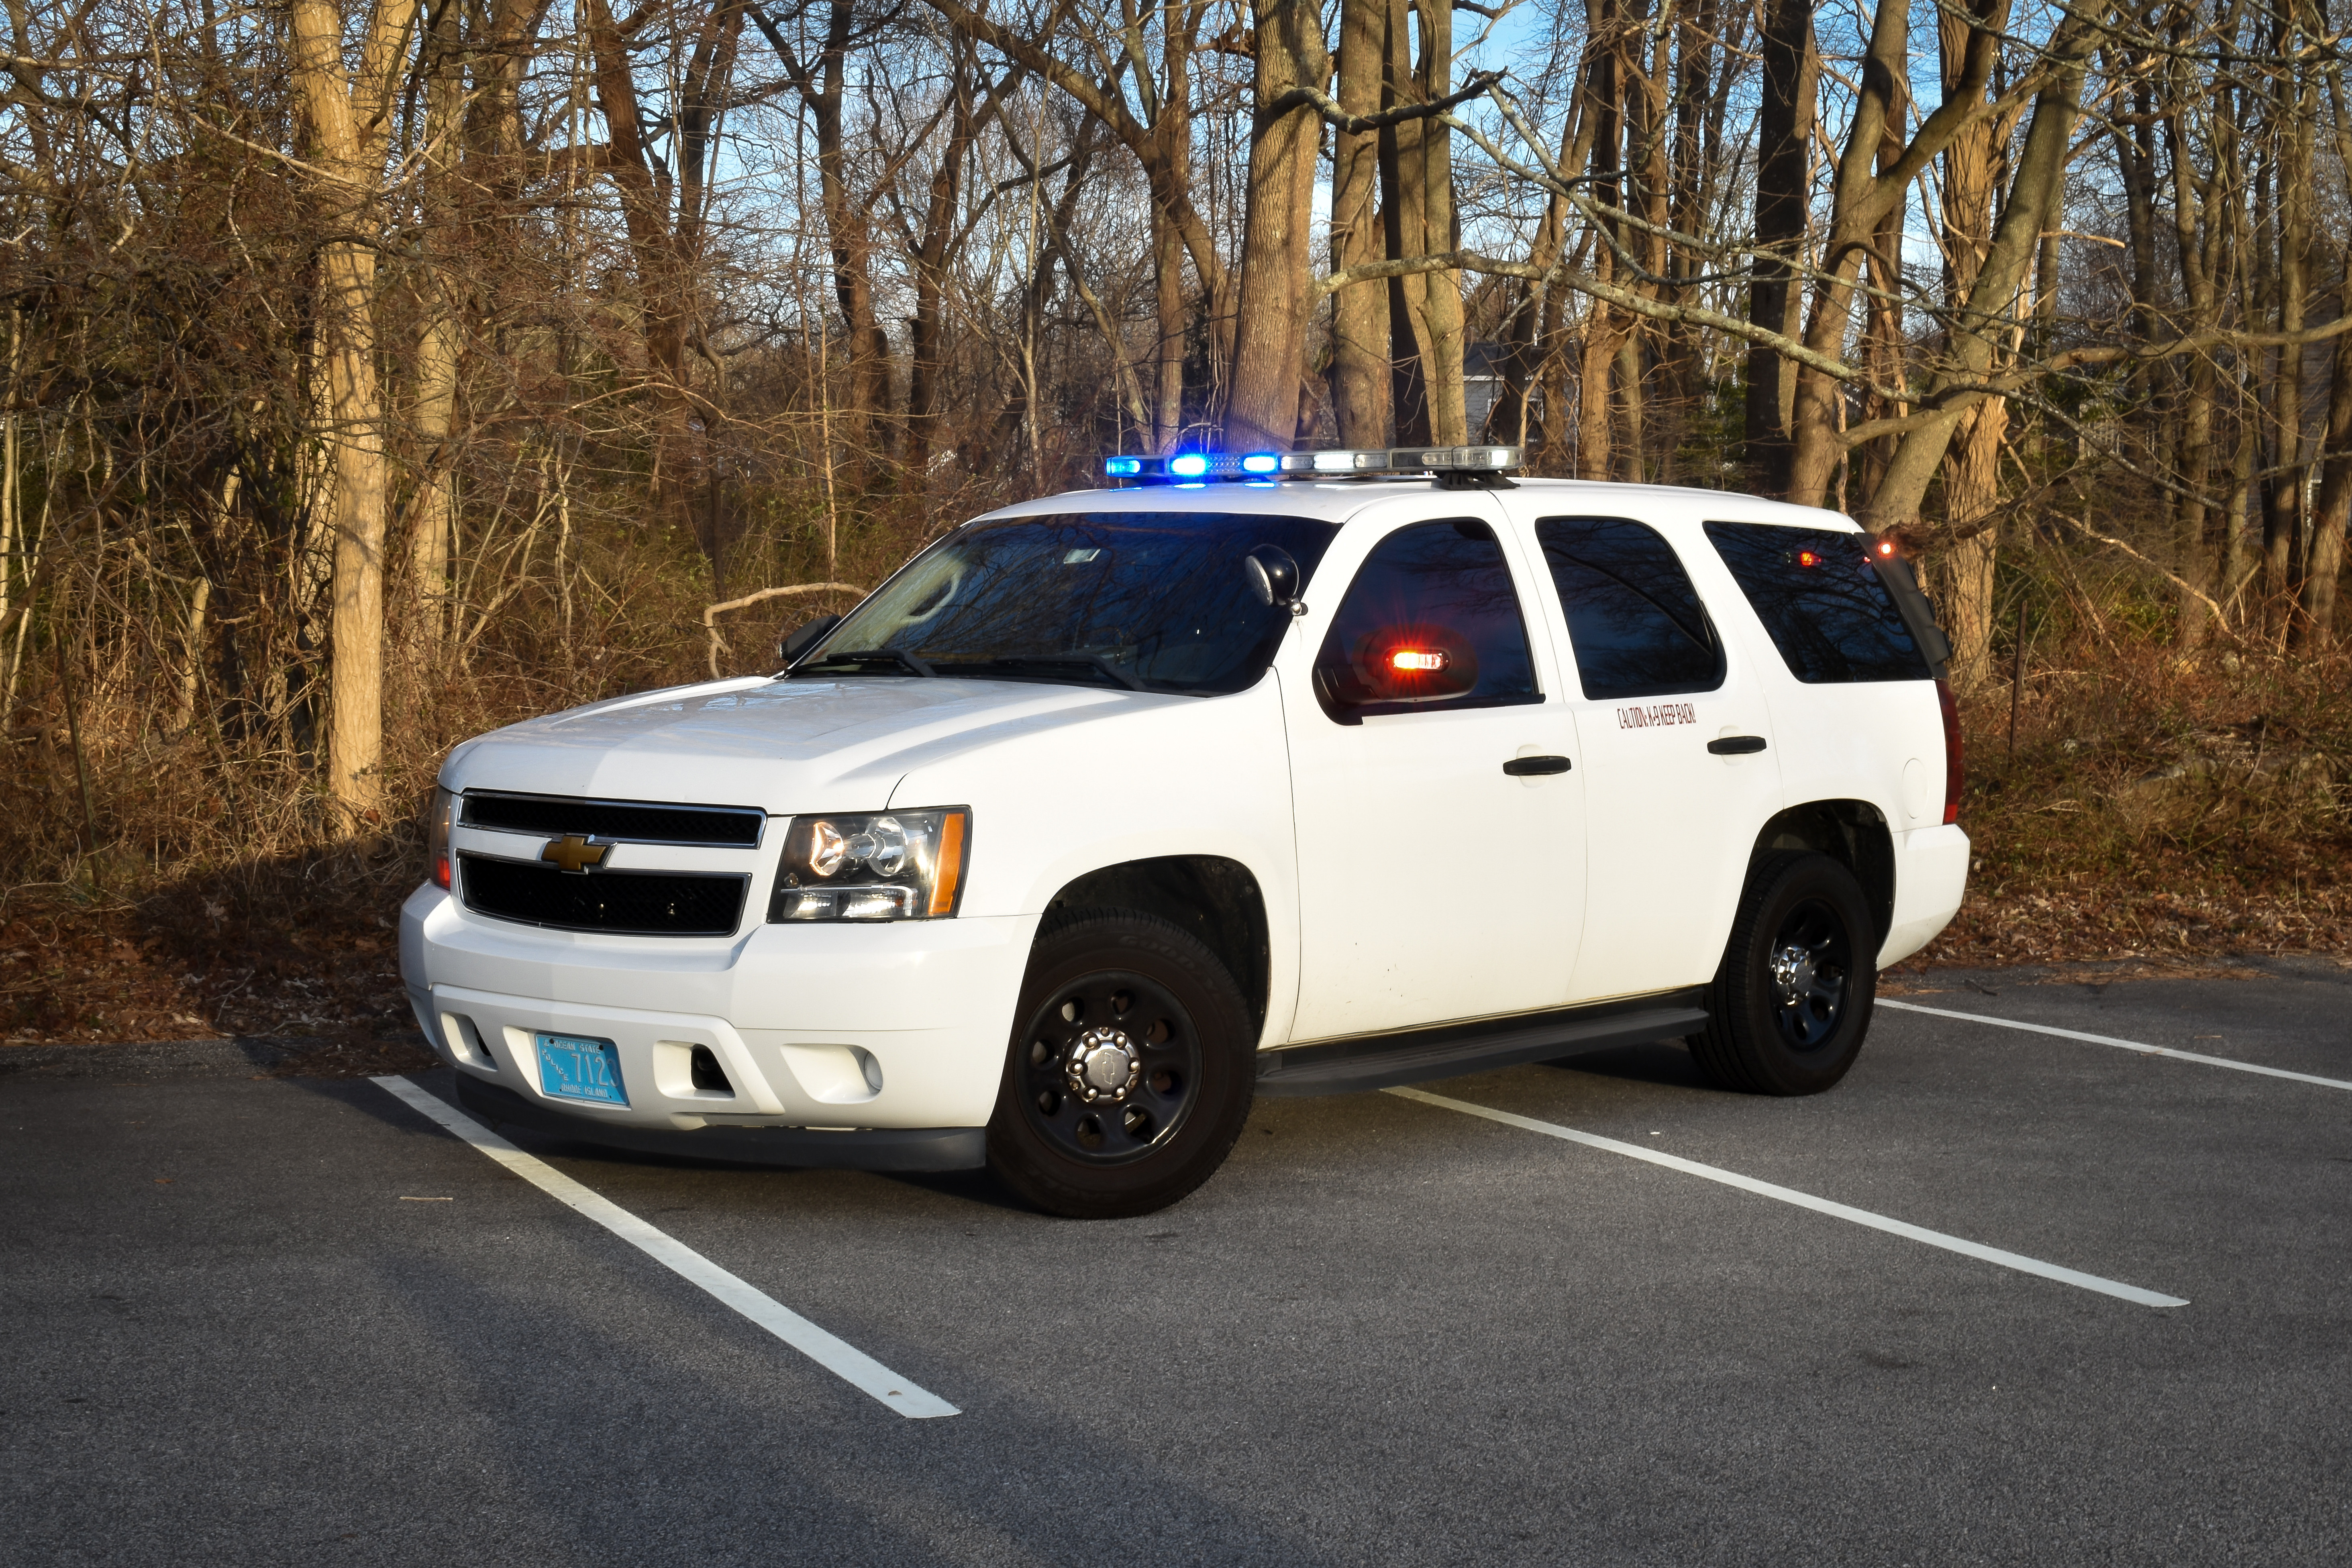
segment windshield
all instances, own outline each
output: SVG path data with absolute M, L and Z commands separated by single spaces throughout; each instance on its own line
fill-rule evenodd
M 790 671 L 793 675 L 930 675 L 1118 686 L 1132 689 L 1207 695 L 1244 690 L 1262 676 L 1292 617 L 1286 609 L 1266 605 L 1256 592 L 1244 558 L 1263 546 L 1286 551 L 1298 563 L 1301 591 L 1339 529 L 1335 523 L 1260 515 L 1182 513 L 1083 513 L 973 523 L 951 533 L 908 563 Z

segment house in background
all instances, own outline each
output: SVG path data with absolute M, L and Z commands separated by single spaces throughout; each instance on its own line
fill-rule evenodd
M 1507 345 L 1490 342 L 1474 342 L 1466 346 L 1464 357 L 1464 386 L 1466 437 L 1472 441 L 1517 444 L 1522 437 L 1516 419 L 1511 429 L 1487 429 L 1488 421 L 1497 405 L 1504 400 L 1505 384 L 1502 369 L 1508 353 Z M 1528 434 L 1532 436 L 1539 421 L 1542 394 L 1539 384 L 1528 388 Z

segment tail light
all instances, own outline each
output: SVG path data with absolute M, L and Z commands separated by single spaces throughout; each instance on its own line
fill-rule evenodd
M 1945 825 L 1956 824 L 1965 787 L 1965 771 L 1963 741 L 1955 699 L 1948 680 L 1938 679 L 1936 683 L 1944 731 L 1947 765 L 1945 798 L 1942 819 Z

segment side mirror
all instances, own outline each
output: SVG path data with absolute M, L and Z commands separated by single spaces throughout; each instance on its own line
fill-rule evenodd
M 828 614 L 812 619 L 783 637 L 778 646 L 783 666 L 789 668 L 827 634 L 841 623 L 842 616 Z
M 1267 606 L 1286 609 L 1294 616 L 1302 616 L 1307 608 L 1297 596 L 1302 575 L 1295 557 L 1278 546 L 1261 545 L 1244 558 L 1244 567 L 1255 595 Z

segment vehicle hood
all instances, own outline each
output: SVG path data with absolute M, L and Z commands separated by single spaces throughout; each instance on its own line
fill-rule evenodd
M 1187 699 L 1051 684 L 942 679 L 855 677 L 838 679 L 751 678 L 664 689 L 584 706 L 507 727 L 460 746 L 445 765 L 441 781 L 449 787 L 718 805 L 755 805 L 777 814 L 852 807 L 833 792 L 853 784 L 880 805 L 915 752 L 931 758 L 1000 736 L 1087 721 L 1140 707 L 1185 702 Z

